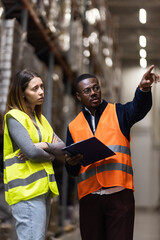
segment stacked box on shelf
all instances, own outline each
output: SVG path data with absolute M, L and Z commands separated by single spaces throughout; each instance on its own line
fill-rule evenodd
M 0 53 L 1 51 L 1 39 L 3 28 L 3 15 L 4 9 L 2 4 L 0 0 Z M 1 53 L 0 55 L 0 65 L 1 63 Z
M 50 2 L 49 0 L 43 1 L 45 0 L 31 0 L 32 5 L 33 3 L 33 7 L 36 11 L 36 12 L 40 19 L 42 24 L 45 25 L 47 25 L 47 19 L 48 21 L 47 17 L 48 19 L 47 12 L 47 8 L 50 7 Z
M 57 16 L 57 11 L 60 6 L 60 5 L 59 1 L 55 0 L 31 0 L 31 2 L 38 15 L 43 18 L 43 19 L 46 23 L 47 25 L 47 21 L 48 23 L 50 17 L 54 18 L 55 19 L 56 14 Z M 53 13 L 54 10 L 54 14 L 53 15 L 52 12 Z M 52 15 L 53 16 L 49 16 L 51 15 L 52 14 Z
M 1 0 L 0 1 L 0 86 L 1 84 L 2 78 L 1 74 L 1 70 L 2 58 L 2 41 L 3 31 L 3 27 L 4 15 L 3 17 L 4 13 L 4 8 L 1 2 Z
M 12 19 L 10 20 L 6 20 L 4 21 L 4 25 L 2 41 L 2 59 L 0 69 L 1 74 L 0 89 L 0 110 L 3 114 L 4 113 L 6 109 L 6 104 L 10 83 L 16 72 L 24 68 L 30 68 L 36 71 L 44 77 L 46 77 L 47 68 L 46 67 L 36 56 L 34 52 L 34 48 L 26 42 L 25 35 L 26 35 L 16 20 L 17 19 Z
M 23 58 L 21 62 L 21 69 L 27 68 L 33 70 L 39 74 L 42 78 L 45 81 L 47 77 L 47 72 L 48 70 L 45 64 L 41 61 L 39 59 L 35 54 L 35 51 L 33 46 L 27 42 L 23 42 L 22 54 L 22 58 Z
M 17 21 L 16 19 L 13 19 L 5 21 L 5 27 L 6 33 L 5 52 L 5 57 L 6 59 L 6 54 L 11 54 L 11 59 L 9 59 L 11 65 L 9 66 L 12 68 L 12 72 L 13 74 L 19 70 L 21 66 L 22 57 L 23 43 L 25 40 L 25 33 L 22 29 L 20 25 Z
M 15 73 L 20 67 L 20 56 L 21 48 L 23 37 L 23 32 L 20 26 L 16 20 L 14 19 L 10 19 L 12 20 L 5 20 L 3 25 L 2 46 L 1 57 L 2 57 L 0 69 L 1 71 L 0 94 L 0 110 L 4 113 L 6 108 L 6 104 L 7 96 L 11 79 L 12 77 Z
M 68 60 L 70 63 L 72 70 L 78 72 L 80 74 L 82 70 L 83 52 L 83 29 L 82 24 L 80 20 L 76 20 L 71 22 L 71 26 L 70 43 L 70 50 L 68 56 Z
M 53 74 L 52 79 L 53 77 L 52 101 L 52 126 L 54 127 L 54 131 L 56 132 L 58 136 L 61 136 L 64 140 L 64 134 L 65 130 L 64 123 L 65 118 L 63 110 L 64 102 L 64 98 L 65 90 L 63 82 L 63 72 L 61 67 L 57 65 L 55 65 L 53 71 L 54 69 Z
M 2 28 L 4 17 L 4 7 L 1 1 L 1 0 L 0 1 L 0 36 L 1 36 L 3 28 Z M 1 40 L 0 38 L 0 42 L 1 44 Z
M 59 26 L 59 21 L 60 23 L 59 19 L 61 15 L 60 13 L 61 11 L 61 6 L 59 2 L 60 1 L 54 1 L 50 0 L 50 4 L 46 10 L 48 19 L 47 18 L 48 25 L 51 31 L 53 31 L 54 35 L 55 34 L 60 30 L 56 28 Z

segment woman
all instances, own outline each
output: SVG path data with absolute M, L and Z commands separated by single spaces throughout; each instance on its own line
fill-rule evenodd
M 52 164 L 56 155 L 62 154 L 61 150 L 64 146 L 64 143 L 56 136 L 47 120 L 42 114 L 42 105 L 44 97 L 44 87 L 43 82 L 39 75 L 32 71 L 26 69 L 17 73 L 13 81 L 8 95 L 7 104 L 8 111 L 5 116 L 4 141 L 4 173 L 5 195 L 6 200 L 11 207 L 13 216 L 16 221 L 16 229 L 18 240 L 44 240 L 48 226 L 50 207 L 50 198 L 58 195 L 59 194 Z

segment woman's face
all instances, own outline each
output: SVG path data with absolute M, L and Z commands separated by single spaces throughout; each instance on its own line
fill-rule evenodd
M 44 86 L 42 81 L 41 78 L 37 77 L 34 77 L 29 83 L 27 87 L 24 92 L 24 98 L 26 102 L 27 107 L 31 109 L 31 111 L 34 111 L 34 109 L 36 105 L 41 105 L 43 103 L 44 95 Z

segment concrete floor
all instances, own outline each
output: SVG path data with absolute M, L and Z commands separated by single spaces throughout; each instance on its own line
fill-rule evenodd
M 160 240 L 160 210 L 150 210 L 142 209 L 144 210 L 136 209 L 135 223 L 134 236 L 134 240 Z M 78 223 L 78 205 L 75 210 L 75 217 L 76 223 L 75 230 L 74 230 L 63 235 L 58 237 L 58 238 L 53 237 L 49 240 L 81 240 Z M 12 232 L 12 237 L 3 239 L 4 240 L 15 240 L 15 238 Z M 1 202 L 0 200 L 1 204 L 3 202 L 1 198 L 0 197 Z
M 160 240 L 160 211 L 152 210 L 136 210 L 135 224 L 134 235 L 134 240 Z M 76 230 L 63 236 L 57 239 L 60 240 L 81 240 L 81 239 L 78 227 Z
M 160 211 L 142 210 L 136 210 L 135 224 L 134 235 L 134 240 L 160 240 Z M 53 238 L 55 237 L 50 238 L 50 240 L 81 240 L 78 224 L 77 225 L 74 231 L 70 232 L 59 237 Z M 12 234 L 12 238 L 10 238 L 6 237 L 5 239 L 2 240 L 11 240 L 15 239 Z
M 160 240 L 160 211 L 156 210 L 152 211 L 153 210 L 137 210 L 136 212 L 135 223 L 134 240 Z

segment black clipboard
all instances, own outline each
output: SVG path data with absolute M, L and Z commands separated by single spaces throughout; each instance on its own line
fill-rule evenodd
M 83 158 L 80 162 L 81 165 L 86 166 L 97 161 L 98 161 L 112 156 L 116 154 L 111 150 L 108 147 L 95 137 L 94 137 L 78 142 L 75 143 L 62 149 L 62 151 L 70 156 L 71 156 L 81 153 L 79 154 L 83 154 Z

